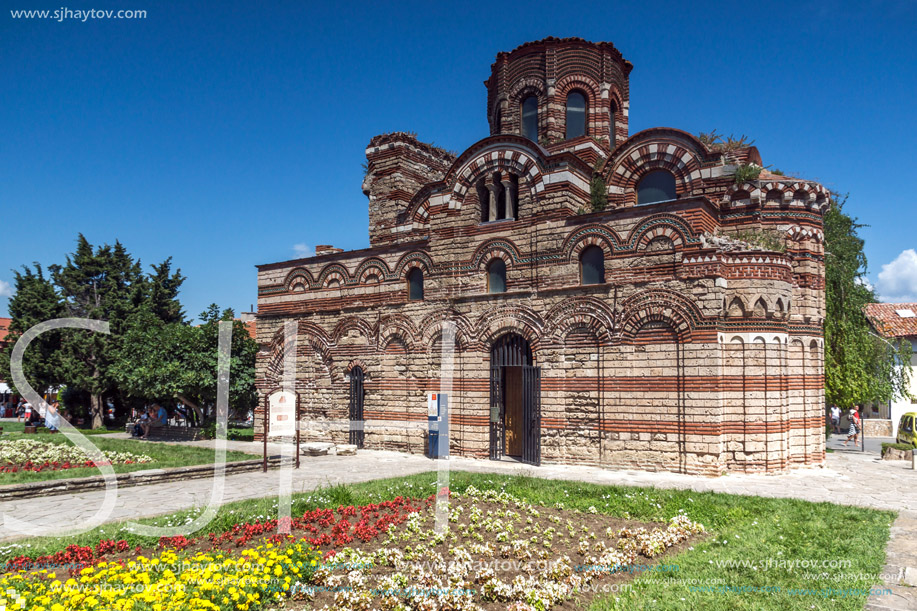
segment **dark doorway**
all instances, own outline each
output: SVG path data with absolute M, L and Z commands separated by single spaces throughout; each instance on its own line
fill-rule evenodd
M 363 448 L 364 444 L 364 380 L 365 376 L 361 367 L 357 366 L 350 371 L 350 383 L 349 416 L 350 422 L 349 443 L 355 445 L 359 448 Z
M 490 405 L 490 458 L 497 459 L 508 456 L 517 458 L 528 464 L 540 465 L 540 368 L 532 366 L 532 353 L 528 341 L 518 334 L 507 334 L 498 339 L 491 350 Z

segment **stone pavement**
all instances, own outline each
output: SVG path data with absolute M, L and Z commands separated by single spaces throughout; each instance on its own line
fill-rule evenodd
M 450 469 L 477 472 L 530 475 L 543 478 L 611 485 L 646 486 L 828 502 L 899 511 L 888 550 L 889 571 L 900 577 L 891 580 L 894 595 L 870 597 L 868 609 L 917 609 L 916 589 L 899 585 L 899 581 L 917 580 L 917 565 L 917 476 L 909 461 L 882 461 L 875 454 L 856 451 L 842 452 L 828 453 L 825 467 L 800 468 L 783 475 L 755 475 L 733 474 L 715 478 L 659 472 L 655 473 L 626 470 L 613 471 L 594 467 L 562 465 L 529 466 L 513 462 L 453 458 L 447 462 Z M 323 485 L 360 482 L 436 470 L 440 463 L 421 456 L 382 451 L 361 450 L 357 456 L 301 457 L 302 468 L 293 472 L 293 493 L 305 492 Z M 210 480 L 200 479 L 193 483 L 173 482 L 121 489 L 111 521 L 157 516 L 205 504 L 211 495 Z M 2 513 L 33 520 L 53 520 L 57 529 L 75 526 L 92 516 L 101 504 L 103 491 L 91 491 L 75 495 L 17 500 L 3 503 Z M 278 487 L 278 471 L 239 474 L 226 477 L 222 503 L 276 495 Z M 232 449 L 261 453 L 261 444 L 248 442 L 229 442 Z M 0 525 L 0 541 L 11 541 L 20 537 Z M 212 447 L 213 441 L 181 443 Z M 269 452 L 279 454 L 279 446 L 270 445 Z

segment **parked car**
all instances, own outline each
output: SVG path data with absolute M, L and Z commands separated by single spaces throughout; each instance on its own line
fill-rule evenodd
M 915 423 L 917 423 L 917 412 L 909 412 L 902 415 L 899 423 L 896 441 L 900 443 L 908 444 L 917 447 L 917 429 L 915 429 Z

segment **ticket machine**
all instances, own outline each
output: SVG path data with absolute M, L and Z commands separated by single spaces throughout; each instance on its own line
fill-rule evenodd
M 444 393 L 433 392 L 427 394 L 429 432 L 427 454 L 431 458 L 449 458 L 448 410 L 448 395 Z

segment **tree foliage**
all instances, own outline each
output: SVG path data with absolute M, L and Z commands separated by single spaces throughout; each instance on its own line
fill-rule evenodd
M 94 427 L 102 426 L 105 404 L 111 401 L 122 416 L 132 404 L 158 400 L 164 402 L 178 398 L 196 409 L 201 418 L 206 417 L 216 400 L 218 321 L 232 318 L 232 310 L 221 311 L 215 305 L 202 315 L 205 324 L 193 328 L 186 319 L 177 295 L 185 279 L 168 258 L 145 274 L 140 261 L 133 258 L 120 242 L 95 247 L 79 234 L 76 249 L 63 264 L 49 266 L 47 276 L 39 264 L 15 273 L 15 293 L 10 302 L 12 340 L 39 322 L 62 317 L 76 317 L 107 321 L 111 327 L 108 335 L 85 330 L 69 329 L 45 333 L 33 340 L 24 358 L 24 371 L 32 386 L 41 393 L 54 386 L 67 386 L 67 397 L 89 397 L 88 413 Z M 258 347 L 240 322 L 234 326 L 232 349 L 230 405 L 242 411 L 254 403 L 254 357 Z M 0 357 L 0 377 L 10 379 L 9 370 L 13 341 Z
M 10 359 L 13 347 L 18 339 L 29 329 L 39 323 L 64 316 L 64 308 L 49 278 L 46 277 L 43 269 L 38 263 L 34 263 L 33 268 L 23 267 L 22 271 L 14 271 L 14 282 L 15 292 L 9 302 L 9 312 L 12 318 L 9 328 L 8 347 L 0 353 L 0 378 L 9 381 L 10 386 L 14 388 L 12 377 L 10 373 Z M 59 331 L 51 331 L 34 338 L 23 356 L 23 371 L 33 388 L 40 394 L 44 394 L 53 386 L 59 384 L 61 335 Z
M 867 262 L 863 249 L 864 243 L 856 231 L 863 226 L 842 210 L 846 202 L 846 197 L 840 200 L 834 199 L 824 217 L 826 285 L 825 356 L 826 402 L 846 408 L 856 404 L 872 402 L 887 402 L 897 396 L 906 396 L 910 369 L 899 365 L 910 362 L 910 343 L 893 344 L 876 335 L 864 313 L 864 305 L 878 301 L 874 291 L 865 278 Z
M 220 311 L 217 305 L 213 304 L 200 316 L 204 324 L 197 326 L 176 322 L 164 322 L 145 309 L 137 314 L 124 338 L 121 355 L 114 369 L 114 376 L 121 388 L 132 397 L 167 402 L 179 400 L 193 409 L 196 421 L 201 422 L 212 418 L 217 397 L 218 327 L 220 321 L 234 321 L 230 353 L 230 381 L 229 404 L 232 411 L 243 414 L 255 403 L 254 366 L 258 345 L 249 335 L 243 323 L 233 320 L 233 310 Z

